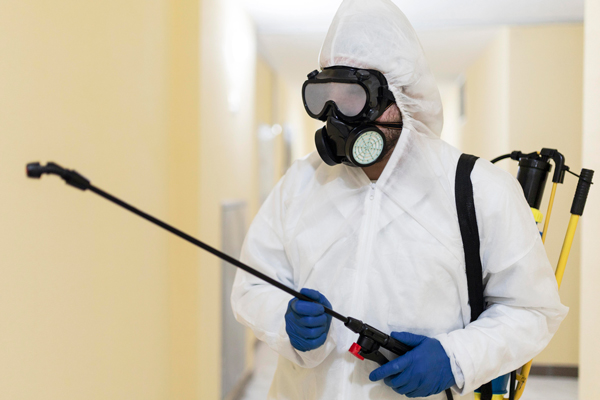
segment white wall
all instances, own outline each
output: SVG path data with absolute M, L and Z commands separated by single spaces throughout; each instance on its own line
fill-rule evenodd
M 461 92 L 462 78 L 457 79 L 438 81 L 438 85 L 443 106 L 444 126 L 441 135 L 441 139 L 460 149 L 462 145 L 462 137 L 461 133 L 464 122 L 461 116 Z
M 597 398 L 600 391 L 600 346 L 598 342 L 600 335 L 600 270 L 599 266 L 600 250 L 598 243 L 600 236 L 600 179 L 600 68 L 600 0 L 586 0 L 585 29 L 585 63 L 584 88 L 583 166 L 596 171 L 595 184 L 591 189 L 587 207 L 581 221 L 581 323 L 580 346 L 580 382 L 579 395 L 582 400 Z

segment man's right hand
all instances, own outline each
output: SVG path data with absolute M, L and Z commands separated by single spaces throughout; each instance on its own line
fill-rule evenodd
M 302 289 L 300 293 L 316 301 L 321 304 L 301 300 L 294 298 L 288 304 L 288 308 L 285 315 L 286 331 L 294 348 L 300 351 L 304 352 L 316 349 L 325 343 L 330 326 L 332 316 L 325 314 L 323 306 L 331 308 L 330 302 L 321 294 L 317 291 L 309 289 Z

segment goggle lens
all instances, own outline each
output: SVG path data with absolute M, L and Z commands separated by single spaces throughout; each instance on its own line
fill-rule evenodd
M 314 115 L 319 115 L 324 109 L 327 102 L 332 101 L 335 103 L 339 111 L 346 117 L 353 117 L 358 115 L 364 108 L 367 102 L 367 94 L 364 88 L 358 84 L 350 83 L 329 82 L 325 83 L 312 83 L 305 85 L 304 94 L 305 103 L 309 111 Z

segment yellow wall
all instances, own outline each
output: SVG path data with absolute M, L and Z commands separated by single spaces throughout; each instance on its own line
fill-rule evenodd
M 290 82 L 282 78 L 262 57 L 258 57 L 257 66 L 257 83 L 256 90 L 257 124 L 280 124 L 284 129 L 290 128 L 293 132 L 291 162 L 315 150 L 314 136 L 316 130 L 323 126 L 322 122 L 310 118 L 306 112 L 302 102 L 301 89 L 302 83 Z M 278 135 L 275 139 L 275 182 L 287 171 L 284 161 L 284 140 L 283 135 Z
M 200 61 L 198 52 L 200 35 L 199 22 L 199 1 L 178 0 L 170 2 L 167 16 L 169 23 L 169 43 L 166 61 L 169 68 L 169 87 L 166 108 L 169 112 L 168 139 L 169 177 L 166 188 L 169 198 L 169 222 L 185 232 L 197 237 L 199 233 L 199 214 L 200 202 L 198 186 L 199 176 L 199 75 Z M 197 398 L 198 391 L 196 384 L 201 364 L 196 353 L 200 347 L 198 340 L 199 330 L 197 325 L 200 317 L 198 312 L 199 292 L 198 286 L 199 274 L 199 251 L 195 248 L 177 237 L 168 235 L 169 251 L 169 313 L 170 397 L 186 399 Z
M 247 200 L 250 218 L 256 209 L 257 196 L 255 182 L 255 112 L 254 105 L 255 91 L 256 46 L 254 28 L 246 15 L 229 1 L 205 0 L 202 8 L 201 77 L 200 81 L 201 93 L 200 125 L 201 129 L 199 160 L 200 172 L 200 236 L 209 243 L 220 248 L 221 234 L 221 202 L 228 199 Z M 220 399 L 220 345 L 221 307 L 230 308 L 230 304 L 221 304 L 221 279 L 220 260 L 203 251 L 200 255 L 199 298 L 199 319 L 198 324 L 201 361 L 197 386 L 202 399 Z
M 600 257 L 600 249 L 598 245 L 598 239 L 600 235 L 600 191 L 598 182 L 600 182 L 600 112 L 600 63 L 600 0 L 586 0 L 585 29 L 585 69 L 584 92 L 583 163 L 585 167 L 596 171 L 595 184 L 591 189 L 587 207 L 581 221 L 581 317 L 580 350 L 580 369 L 579 392 L 580 399 L 595 399 L 600 391 L 600 347 L 597 342 L 600 335 L 600 292 L 598 288 L 600 284 L 600 269 L 597 264 Z
M 577 172 L 581 167 L 581 136 L 583 49 L 583 27 L 577 24 L 504 28 L 478 61 L 466 73 L 466 121 L 463 129 L 462 144 L 463 151 L 479 155 L 487 159 L 515 150 L 527 152 L 539 150 L 543 147 L 556 148 L 564 154 L 570 167 Z M 579 290 L 579 248 L 573 248 L 561 290 L 561 300 L 570 308 L 570 312 L 550 345 L 536 360 L 537 364 L 572 365 L 578 364 Z M 568 176 L 559 188 L 546 244 L 548 254 L 553 265 L 557 262 L 569 217 L 569 211 L 577 179 Z M 500 165 L 515 174 L 517 169 L 516 162 L 502 161 Z M 550 192 L 549 184 L 540 210 L 545 213 Z
M 3 1 L 0 14 L 0 189 L 1 228 L 0 237 L 0 398 L 11 399 L 164 399 L 169 393 L 169 357 L 168 244 L 166 234 L 95 195 L 68 187 L 56 177 L 46 177 L 39 181 L 25 179 L 25 162 L 51 160 L 76 169 L 91 179 L 93 183 L 160 217 L 169 216 L 169 140 L 168 83 L 166 3 L 139 0 L 90 2 L 60 0 L 52 1 Z
M 509 45 L 509 30 L 506 28 L 501 30 L 496 39 L 492 42 L 473 66 L 468 69 L 465 79 L 465 117 L 460 140 L 462 150 L 467 153 L 474 154 L 486 159 L 491 159 L 508 151 L 510 146 L 508 142 L 508 95 L 509 91 L 508 60 L 507 53 Z
M 272 124 L 274 119 L 273 100 L 273 94 L 276 76 L 274 71 L 262 57 L 257 57 L 256 68 L 256 92 L 255 96 L 256 112 L 256 122 L 258 128 L 258 124 Z
M 577 173 L 581 168 L 581 154 L 583 67 L 583 27 L 579 25 L 558 25 L 558 26 L 512 28 L 510 32 L 510 79 L 509 120 L 510 150 L 533 151 L 541 147 L 556 148 L 564 154 L 568 165 Z M 568 268 L 565 273 L 560 292 L 562 302 L 570 308 L 569 314 L 547 349 L 535 361 L 541 364 L 578 364 L 580 246 L 575 246 L 571 251 Z M 570 216 L 569 212 L 578 179 L 569 174 L 558 190 L 546 244 L 547 253 L 553 265 L 557 263 Z M 549 186 L 542 207 L 542 212 L 546 212 L 550 191 Z M 580 243 L 580 234 L 576 235 L 575 242 Z
M 96 196 L 74 190 L 52 176 L 37 182 L 24 178 L 24 165 L 30 161 L 56 161 L 87 175 L 94 184 L 220 248 L 220 201 L 232 198 L 248 200 L 250 217 L 256 208 L 254 142 L 255 31 L 248 18 L 228 2 L 209 0 L 79 2 L 70 0 L 22 2 L 3 2 L 0 18 L 0 172 L 2 223 L 0 233 L 0 361 L 0 397 L 14 399 L 216 399 L 220 397 L 220 262 Z

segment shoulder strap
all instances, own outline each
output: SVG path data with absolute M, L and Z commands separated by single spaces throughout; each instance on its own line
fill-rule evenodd
M 480 256 L 480 242 L 475 210 L 473 195 L 473 189 L 470 177 L 471 172 L 478 157 L 466 154 L 462 154 L 459 160 L 456 173 L 455 190 L 455 197 L 461 234 L 464 248 L 469 299 L 471 311 L 471 321 L 475 321 L 484 310 L 482 266 Z
M 476 320 L 484 310 L 482 265 L 480 255 L 480 242 L 473 195 L 473 188 L 470 176 L 478 157 L 466 154 L 461 154 L 457 167 L 455 185 L 455 198 L 461 234 L 464 248 L 469 301 L 471 310 L 471 322 Z M 485 384 L 480 388 L 481 392 L 481 400 L 492 400 L 492 389 L 491 382 Z

